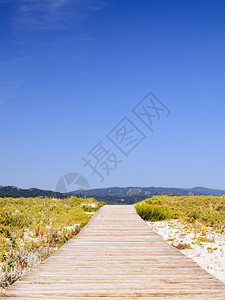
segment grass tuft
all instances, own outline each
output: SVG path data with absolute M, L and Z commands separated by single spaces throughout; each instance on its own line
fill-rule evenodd
M 105 202 L 98 202 L 92 198 L 84 199 L 73 196 L 65 199 L 39 198 L 0 198 L 0 287 L 4 288 L 14 282 L 23 274 L 25 270 L 29 270 L 48 257 L 52 253 L 70 239 L 78 234 L 80 230 L 91 218 L 87 212 L 96 212 Z

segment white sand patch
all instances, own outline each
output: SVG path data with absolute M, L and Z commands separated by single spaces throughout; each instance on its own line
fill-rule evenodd
M 182 223 L 177 220 L 171 220 L 169 221 L 147 222 L 151 229 L 159 234 L 169 243 L 175 246 L 178 246 L 178 248 L 186 248 L 180 251 L 187 256 L 192 259 L 197 263 L 205 270 L 213 275 L 225 283 L 225 234 L 217 232 L 210 227 L 201 227 L 201 230 L 195 230 L 197 228 L 191 225 L 186 225 Z
M 69 226 L 64 227 L 62 228 L 68 230 L 72 231 L 76 229 L 78 227 L 79 229 L 80 224 L 79 223 Z M 60 229 L 59 227 L 58 229 Z
M 82 202 L 81 207 L 86 207 L 84 206 L 88 207 L 97 208 L 98 207 L 98 203 L 83 203 Z

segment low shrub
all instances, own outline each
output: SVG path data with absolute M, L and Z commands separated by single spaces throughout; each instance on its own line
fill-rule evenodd
M 140 216 L 143 219 L 149 221 L 155 221 L 164 220 L 170 218 L 172 215 L 172 211 L 167 206 L 163 205 L 152 204 L 144 203 L 139 203 L 141 204 L 136 204 L 135 207 L 137 212 Z
M 136 204 L 135 206 L 139 215 L 145 220 L 149 220 L 153 221 L 166 219 L 169 218 L 179 218 L 180 220 L 195 224 L 201 224 L 205 226 L 210 226 L 214 228 L 219 230 L 224 231 L 225 219 L 225 196 L 204 196 L 200 195 L 194 196 L 168 196 L 164 195 L 162 196 L 154 196 Z

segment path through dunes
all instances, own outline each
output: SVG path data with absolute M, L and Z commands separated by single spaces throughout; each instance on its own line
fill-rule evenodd
M 6 291 L 2 296 L 11 299 L 84 299 L 88 300 L 105 299 L 203 299 L 225 299 L 225 285 L 202 269 L 198 265 L 171 246 L 149 228 L 147 224 L 137 215 L 133 206 L 112 206 L 108 205 L 101 208 L 98 212 L 78 235 L 63 246 L 54 254 L 27 275 L 23 277 Z

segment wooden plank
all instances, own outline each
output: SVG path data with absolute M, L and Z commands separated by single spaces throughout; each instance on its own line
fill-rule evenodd
M 103 206 L 98 212 L 76 237 L 69 241 L 50 257 L 4 292 L 1 297 L 11 299 L 77 299 L 96 300 L 104 298 L 108 300 L 123 299 L 199 299 L 225 299 L 225 284 L 220 281 L 199 267 L 196 263 L 168 244 L 157 234 L 150 229 L 147 225 L 137 214 L 133 206 L 115 206 Z

